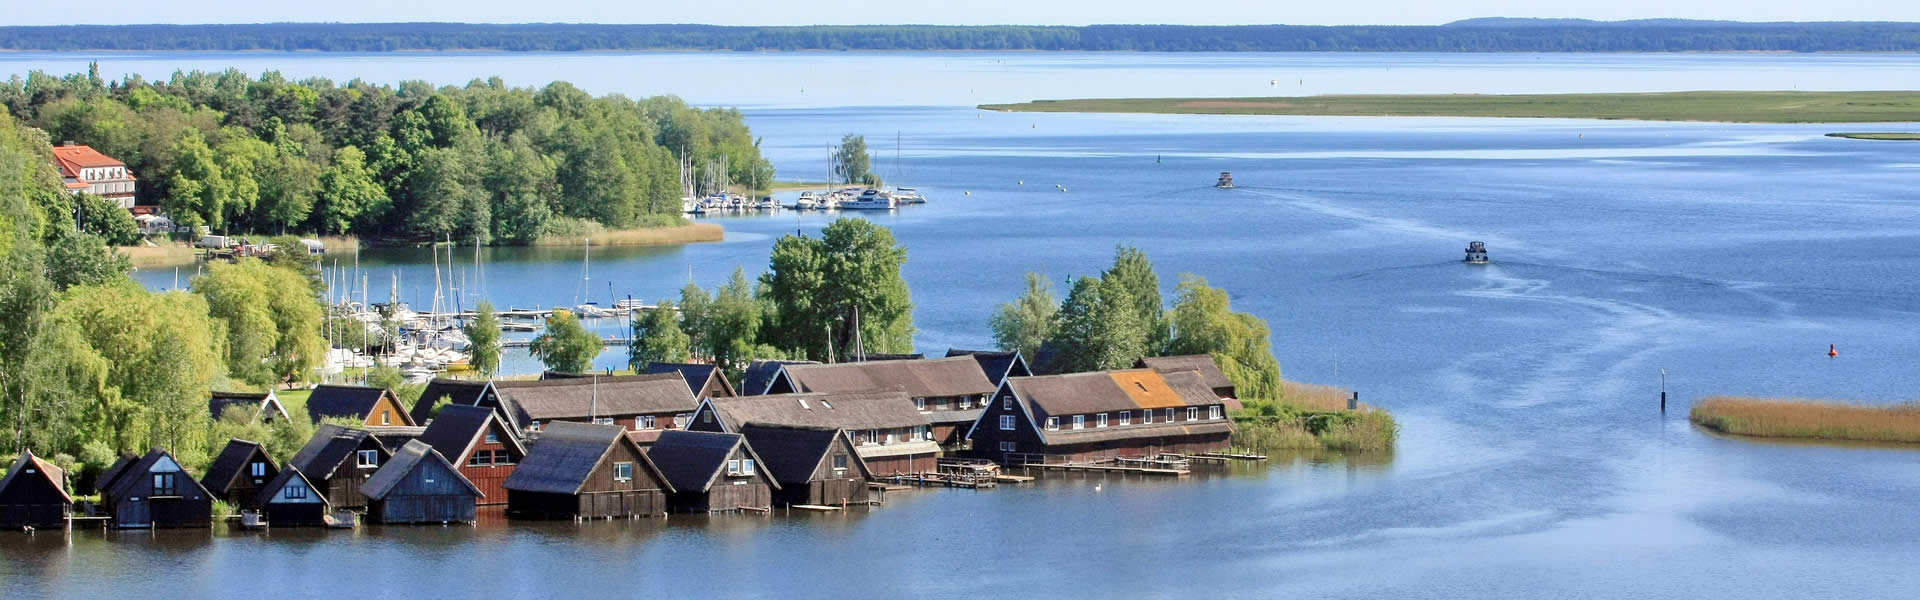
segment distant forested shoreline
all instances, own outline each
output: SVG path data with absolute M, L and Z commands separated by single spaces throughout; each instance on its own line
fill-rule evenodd
M 1603 21 L 1487 18 L 1430 26 L 1302 26 L 1280 25 L 1208 26 L 1146 25 L 1032 26 L 945 26 L 909 25 L 756 27 L 671 24 L 645 25 L 408 23 L 288 23 L 205 25 L 85 25 L 0 27 L 0 51 L 284 51 L 367 52 L 482 50 L 508 51 L 734 50 L 741 51 L 857 50 L 970 50 L 1238 52 L 1920 52 L 1920 22 L 1788 22 L 1766 23 L 1677 20 Z

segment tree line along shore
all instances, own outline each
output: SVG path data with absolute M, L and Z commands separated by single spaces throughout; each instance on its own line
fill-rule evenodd
M 1857 91 L 1833 92 L 1773 91 L 1695 91 L 1689 92 L 1482 95 L 1470 94 L 1385 95 L 1334 95 L 1283 97 L 1098 99 L 1042 100 L 1025 103 L 980 105 L 981 109 L 1011 112 L 1147 113 L 1168 114 L 1342 116 L 1541 118 L 1770 123 L 1895 123 L 1920 121 L 1920 91 Z

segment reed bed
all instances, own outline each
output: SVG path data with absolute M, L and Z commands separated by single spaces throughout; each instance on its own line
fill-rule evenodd
M 1362 404 L 1355 410 L 1347 410 L 1347 402 L 1353 391 L 1335 386 L 1283 381 L 1280 400 L 1276 401 L 1245 400 L 1245 409 L 1233 415 L 1236 426 L 1235 445 L 1259 450 L 1328 450 L 1362 452 L 1392 450 L 1399 430 L 1396 419 L 1387 411 Z
M 1762 437 L 1904 443 L 1920 443 L 1920 403 L 1911 402 L 1891 405 L 1867 405 L 1816 399 L 1713 396 L 1694 404 L 1689 419 L 1701 427 L 1728 434 Z
M 711 223 L 689 223 L 676 226 L 592 231 L 579 235 L 550 235 L 539 239 L 535 244 L 539 246 L 623 246 L 674 245 L 691 243 L 724 241 L 724 227 Z

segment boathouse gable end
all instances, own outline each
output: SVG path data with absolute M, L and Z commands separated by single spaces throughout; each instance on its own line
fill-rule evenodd
M 1045 444 L 1044 435 L 1036 424 L 1045 418 L 1033 411 L 1038 408 L 1023 400 L 1009 380 L 1002 383 L 967 433 L 971 448 L 967 454 L 1005 464 L 1008 454 L 1041 453 Z M 1002 426 L 1010 424 L 1011 430 Z
M 33 455 L 30 451 L 24 451 L 0 480 L 0 527 L 15 528 L 25 527 L 46 528 L 63 527 L 71 511 L 72 499 L 65 488 L 66 474 L 62 469 Z

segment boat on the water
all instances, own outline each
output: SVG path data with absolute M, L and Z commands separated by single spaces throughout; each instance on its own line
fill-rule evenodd
M 897 205 L 920 204 L 925 204 L 927 200 L 916 188 L 908 187 L 898 187 L 892 193 Z
M 1467 264 L 1489 264 L 1488 254 L 1484 243 L 1479 241 L 1473 241 L 1466 247 L 1464 262 Z
M 813 210 L 821 208 L 821 204 L 812 191 L 803 191 L 795 201 L 791 208 L 798 210 Z
M 892 194 L 885 191 L 873 189 L 867 189 L 856 198 L 850 201 L 842 202 L 838 208 L 846 210 L 891 210 L 896 208 L 896 201 Z
M 1235 187 L 1232 175 L 1230 172 L 1222 171 L 1217 180 L 1215 187 L 1223 189 L 1230 189 Z

